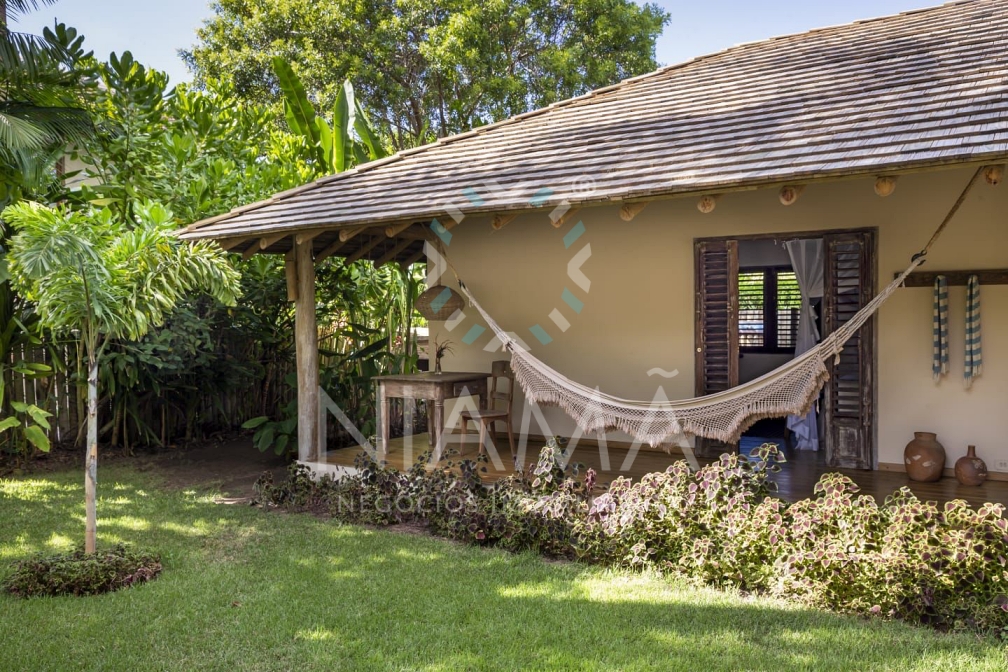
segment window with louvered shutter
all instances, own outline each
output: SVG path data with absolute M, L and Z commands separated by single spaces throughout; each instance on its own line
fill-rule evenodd
M 766 276 L 765 271 L 744 271 L 739 274 L 739 346 L 744 349 L 763 348 L 765 344 L 765 284 Z
M 769 267 L 753 269 L 746 268 L 739 273 L 739 347 L 743 352 L 764 353 L 789 353 L 795 350 L 801 296 L 795 272 L 787 268 Z
M 798 323 L 801 301 L 801 295 L 796 276 L 795 271 L 779 271 L 776 276 L 777 338 L 777 347 L 781 349 L 794 350 L 796 346 Z

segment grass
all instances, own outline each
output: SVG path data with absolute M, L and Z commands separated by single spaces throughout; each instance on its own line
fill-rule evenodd
M 692 587 L 655 576 L 616 572 L 461 546 L 428 537 L 338 525 L 312 517 L 215 504 L 207 494 L 164 489 L 155 475 L 121 467 L 103 469 L 99 505 L 99 543 L 126 542 L 161 553 L 165 572 L 150 584 L 98 597 L 19 599 L 0 594 L 0 668 L 34 670 L 308 670 L 377 669 L 400 670 L 526 669 L 633 670 L 1005 670 L 1007 653 L 999 643 L 966 636 L 949 636 L 896 623 L 866 621 L 807 610 L 774 601 Z M 8 574 L 10 562 L 34 551 L 70 548 L 83 533 L 82 474 L 70 473 L 0 481 L 0 580 Z

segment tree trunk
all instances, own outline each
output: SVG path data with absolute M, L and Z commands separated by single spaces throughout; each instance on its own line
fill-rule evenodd
M 97 357 L 89 361 L 88 386 L 86 470 L 85 479 L 86 515 L 85 553 L 94 553 L 96 549 L 96 498 L 97 476 L 98 426 L 98 393 L 97 386 L 98 374 Z

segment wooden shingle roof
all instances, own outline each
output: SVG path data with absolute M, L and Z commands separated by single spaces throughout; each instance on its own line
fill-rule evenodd
M 382 159 L 187 227 L 182 237 L 226 239 L 314 229 L 446 220 L 449 203 L 467 214 L 530 210 L 529 198 L 543 188 L 554 193 L 545 208 L 566 197 L 574 206 L 864 174 L 870 175 L 958 163 L 999 159 L 1008 155 L 1008 0 L 967 0 L 932 8 L 751 43 L 655 71 L 588 94 Z M 394 259 L 412 255 L 423 242 L 402 243 Z M 319 248 L 331 244 L 332 233 L 317 238 Z

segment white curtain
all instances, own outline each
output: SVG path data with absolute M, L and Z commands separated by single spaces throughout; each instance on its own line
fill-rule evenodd
M 797 279 L 801 295 L 801 301 L 797 330 L 795 355 L 797 356 L 811 349 L 819 342 L 820 338 L 815 311 L 812 305 L 812 299 L 822 297 L 824 293 L 824 247 L 822 238 L 787 241 L 786 245 Z M 804 416 L 787 416 L 787 427 L 796 434 L 798 450 L 810 450 L 817 451 L 819 447 L 819 438 L 816 407 L 815 406 Z

